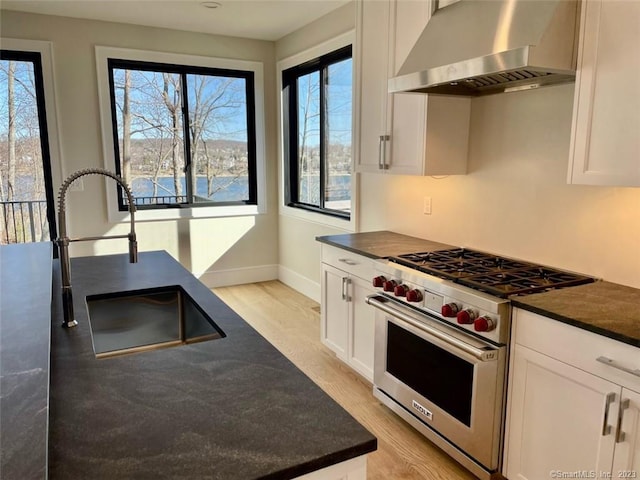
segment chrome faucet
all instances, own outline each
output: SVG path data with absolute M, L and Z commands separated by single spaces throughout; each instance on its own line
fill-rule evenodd
M 133 196 L 129 187 L 119 176 L 107 170 L 95 168 L 79 170 L 68 177 L 60 187 L 58 199 L 58 217 L 59 237 L 56 242 L 58 246 L 62 281 L 62 293 L 64 320 L 63 327 L 70 328 L 77 325 L 74 314 L 73 305 L 69 254 L 68 247 L 70 242 L 83 241 L 92 241 L 106 239 L 129 238 L 129 261 L 137 264 L 137 243 L 135 231 L 135 222 L 134 218 L 135 206 Z M 130 233 L 125 235 L 86 237 L 72 239 L 67 236 L 66 225 L 66 210 L 65 201 L 67 189 L 74 181 L 83 176 L 96 174 L 112 178 L 121 186 L 127 197 L 130 217 Z

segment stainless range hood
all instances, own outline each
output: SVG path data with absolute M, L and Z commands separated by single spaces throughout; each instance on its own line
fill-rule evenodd
M 456 0 L 448 0 L 445 7 L 442 0 L 395 78 L 389 79 L 389 92 L 417 92 L 434 94 L 476 96 L 533 88 L 545 85 L 574 81 L 575 77 L 579 15 L 578 2 L 573 0 Z

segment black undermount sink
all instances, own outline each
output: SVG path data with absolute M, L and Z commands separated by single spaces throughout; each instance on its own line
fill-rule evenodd
M 91 329 L 94 351 L 97 358 L 101 358 L 171 347 L 221 338 L 226 335 L 215 323 L 193 300 L 179 285 L 156 288 L 87 296 L 86 301 Z

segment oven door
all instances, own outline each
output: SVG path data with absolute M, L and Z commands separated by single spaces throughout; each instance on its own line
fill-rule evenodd
M 490 471 L 499 468 L 503 416 L 502 409 L 504 399 L 506 347 L 499 347 L 485 342 L 434 319 L 399 302 L 381 295 L 371 295 L 366 301 L 376 308 L 376 320 L 374 362 L 374 385 L 416 418 Z

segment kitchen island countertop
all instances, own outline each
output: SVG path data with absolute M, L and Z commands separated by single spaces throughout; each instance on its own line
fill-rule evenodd
M 112 255 L 71 259 L 71 267 L 77 328 L 61 329 L 62 315 L 58 261 L 53 261 L 53 294 L 51 298 L 51 346 L 48 449 L 48 479 L 174 478 L 241 479 L 290 479 L 364 455 L 376 449 L 376 439 L 267 341 L 166 252 L 142 252 L 137 264 L 129 264 L 127 255 Z M 84 298 L 88 295 L 152 288 L 179 284 L 213 319 L 227 337 L 205 342 L 96 360 Z M 45 478 L 47 470 L 43 464 L 40 471 L 23 478 Z M 30 302 L 26 290 L 21 294 L 25 305 Z M 46 447 L 48 438 L 40 438 L 39 444 Z

